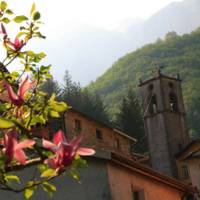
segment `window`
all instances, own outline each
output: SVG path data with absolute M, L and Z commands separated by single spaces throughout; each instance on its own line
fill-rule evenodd
M 182 168 L 182 175 L 183 179 L 188 179 L 189 178 L 189 174 L 188 170 L 187 165 L 183 165 Z
M 149 102 L 150 100 L 149 109 L 150 114 L 154 114 L 157 113 L 157 109 L 158 111 L 157 106 L 157 99 L 155 94 L 151 94 L 150 98 Z
M 75 119 L 75 131 L 81 131 L 81 121 L 77 119 Z
M 169 82 L 169 86 L 172 90 L 174 86 L 172 82 Z
M 148 86 L 148 90 L 151 91 L 152 91 L 154 87 L 153 84 L 151 84 Z
M 139 190 L 137 191 L 132 191 L 132 199 L 135 200 L 145 200 L 144 191 L 143 190 Z
M 119 138 L 116 138 L 116 145 L 118 150 L 121 150 L 121 146 L 120 143 Z
M 132 192 L 133 196 L 133 200 L 139 200 L 139 191 L 134 191 Z
M 178 110 L 178 103 L 177 98 L 175 94 L 171 92 L 169 95 L 170 106 L 170 110 L 173 112 L 177 112 Z
M 97 129 L 96 130 L 96 138 L 102 140 L 103 140 L 103 136 L 101 130 Z

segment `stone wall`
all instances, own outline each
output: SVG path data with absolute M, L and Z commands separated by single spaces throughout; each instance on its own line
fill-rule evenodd
M 93 148 L 98 149 L 115 152 L 123 155 L 130 158 L 132 157 L 131 150 L 131 143 L 132 141 L 127 137 L 117 132 L 113 129 L 109 127 L 82 114 L 76 111 L 70 110 L 68 110 L 65 115 L 65 125 L 66 129 L 67 137 L 72 138 L 76 135 L 78 134 L 82 134 L 83 136 L 83 141 L 82 145 L 88 146 Z M 76 130 L 75 124 L 75 120 L 79 121 L 81 125 L 81 130 Z M 97 137 L 97 130 L 101 132 L 102 137 L 101 139 Z

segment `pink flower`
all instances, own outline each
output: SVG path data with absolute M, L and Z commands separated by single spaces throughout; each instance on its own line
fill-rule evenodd
M 7 33 L 5 28 L 3 24 L 1 22 L 1 29 L 0 34 L 1 32 L 4 36 L 4 39 L 8 38 L 7 37 Z
M 24 44 L 23 40 L 19 40 L 18 38 L 15 38 L 14 42 L 11 42 L 10 39 L 6 39 L 5 41 L 5 45 L 7 45 L 13 48 L 13 50 L 17 51 L 21 49 L 22 48 Z
M 13 130 L 13 131 L 10 132 L 5 134 L 4 137 L 2 144 L 4 146 L 3 151 L 6 155 L 7 156 L 7 160 L 6 162 L 7 164 L 11 162 L 14 159 L 16 159 L 19 163 L 24 164 L 26 163 L 26 156 L 23 150 L 25 148 L 27 148 L 32 146 L 36 143 L 34 142 L 36 141 L 28 139 L 21 141 L 23 142 L 18 142 L 17 139 L 17 132 Z
M 55 153 L 55 155 L 49 158 L 45 161 L 51 168 L 56 169 L 62 169 L 65 167 L 70 165 L 74 159 L 75 157 L 75 155 L 79 155 L 84 156 L 92 155 L 96 152 L 92 149 L 88 148 L 83 148 L 79 147 L 80 143 L 82 139 L 82 136 L 80 135 L 73 139 L 73 140 L 69 142 L 68 143 L 64 134 L 60 129 L 59 131 L 55 133 L 53 138 L 53 142 L 43 139 L 43 147 L 44 147 Z
M 16 51 L 20 50 L 23 46 L 24 44 L 23 40 L 19 40 L 18 38 L 15 38 L 14 42 L 10 42 L 12 41 L 8 38 L 7 32 L 3 24 L 1 22 L 1 29 L 0 33 L 2 33 L 4 37 L 2 38 L 4 38 L 4 42 L 5 46 L 9 46 L 10 47 L 14 50 Z
M 26 79 L 25 79 L 20 83 L 19 88 L 17 94 L 14 92 L 11 86 L 11 85 L 6 82 L 5 81 L 4 86 L 8 93 L 9 100 L 15 105 L 19 107 L 22 106 L 22 105 L 24 101 L 24 97 L 26 93 L 29 89 L 33 87 L 33 82 L 30 82 L 27 76 Z

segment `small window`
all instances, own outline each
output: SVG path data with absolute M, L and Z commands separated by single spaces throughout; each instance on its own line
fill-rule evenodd
M 171 92 L 169 95 L 170 106 L 170 110 L 173 112 L 177 112 L 178 110 L 178 103 L 177 98 L 175 94 Z
M 189 174 L 187 165 L 183 165 L 182 168 L 182 175 L 183 179 L 188 179 L 189 178 Z
M 172 82 L 169 82 L 169 86 L 172 90 L 174 86 Z
M 121 146 L 120 143 L 119 138 L 116 138 L 116 145 L 118 150 L 121 150 Z
M 103 140 L 103 136 L 101 130 L 97 129 L 96 130 L 96 138 L 102 140 Z
M 138 190 L 140 191 L 132 191 L 132 199 L 135 200 L 145 200 L 144 191 L 142 190 Z
M 75 131 L 81 131 L 81 121 L 77 119 L 75 119 Z
M 133 200 L 140 200 L 139 197 L 139 191 L 133 191 L 132 195 L 133 193 Z
M 151 91 L 152 91 L 154 87 L 153 84 L 151 84 L 148 86 L 148 90 Z
M 152 94 L 150 98 L 150 100 L 149 104 L 150 102 L 149 109 L 150 114 L 154 114 L 157 113 L 158 109 L 157 108 L 157 99 L 155 94 Z

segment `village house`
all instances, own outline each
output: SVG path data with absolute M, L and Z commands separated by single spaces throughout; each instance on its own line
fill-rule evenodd
M 176 78 L 167 77 L 159 73 L 155 78 L 140 83 L 141 92 L 145 111 L 144 116 L 145 126 L 148 136 L 150 152 L 150 166 L 144 164 L 149 158 L 146 156 L 134 153 L 133 150 L 134 145 L 137 141 L 119 130 L 102 123 L 72 108 L 66 111 L 63 116 L 62 123 L 63 129 L 69 139 L 74 137 L 79 134 L 83 134 L 83 141 L 82 146 L 92 147 L 96 150 L 96 154 L 85 159 L 88 161 L 88 168 L 80 170 L 81 179 L 80 184 L 69 176 L 68 172 L 64 175 L 52 181 L 57 187 L 57 191 L 52 198 L 54 200 L 196 200 L 198 190 L 194 186 L 198 186 L 198 181 L 199 173 L 197 168 L 199 160 L 196 162 L 196 151 L 199 150 L 196 146 L 197 142 L 190 144 L 186 128 L 184 107 L 181 92 L 180 80 Z M 15 194 L 8 192 L 1 191 L 0 200 L 3 199 L 15 200 L 22 199 L 22 194 Z M 190 181 L 180 177 L 182 167 L 182 163 L 186 163 L 186 161 L 192 165 L 186 165 L 187 169 L 191 167 Z M 46 200 L 50 198 L 41 190 L 37 190 L 32 199 L 37 200 L 41 199 Z M 32 175 L 33 171 L 28 170 L 24 178 Z M 191 155 L 190 147 L 195 153 Z M 198 172 L 198 176 L 194 175 Z

